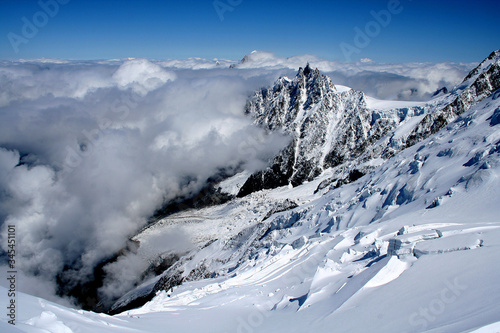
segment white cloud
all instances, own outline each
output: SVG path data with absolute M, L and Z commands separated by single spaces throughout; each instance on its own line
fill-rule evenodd
M 261 167 L 288 142 L 280 136 L 269 136 L 261 141 L 256 141 L 262 134 L 242 112 L 249 92 L 257 88 L 261 79 L 246 78 L 229 70 L 215 70 L 195 75 L 190 71 L 181 71 L 177 74 L 149 61 L 140 59 L 122 62 L 70 62 L 66 63 L 40 62 L 7 63 L 0 67 L 4 97 L 0 112 L 0 220 L 4 224 L 15 224 L 17 229 L 19 267 L 27 276 L 36 275 L 41 279 L 53 283 L 66 265 L 79 267 L 73 279 L 85 279 L 97 263 L 109 257 L 124 247 L 128 239 L 164 201 L 179 195 L 196 192 L 220 167 L 235 166 L 242 162 L 250 168 Z M 138 275 L 143 266 L 137 264 L 137 258 L 130 256 L 128 265 L 135 267 Z M 110 279 L 102 292 L 110 291 L 121 282 Z M 114 264 L 108 270 L 120 277 Z M 257 71 L 249 77 L 262 77 Z M 4 251 L 7 242 L 0 240 Z M 165 240 L 174 244 L 173 237 Z
M 132 88 L 137 93 L 143 96 L 149 92 L 158 88 L 168 81 L 175 80 L 176 77 L 174 73 L 168 72 L 163 68 L 144 59 L 133 59 L 123 63 L 113 75 L 113 78 L 117 83 L 120 88 Z
M 459 83 L 471 69 L 477 65 L 473 63 L 468 64 L 444 62 L 440 63 L 393 63 L 387 64 L 375 62 L 371 59 L 365 58 L 358 62 L 342 62 L 325 60 L 312 55 L 303 55 L 286 58 L 277 56 L 270 52 L 255 51 L 244 57 L 241 62 L 235 66 L 240 69 L 270 68 L 274 69 L 283 68 L 296 70 L 307 63 L 330 75 L 334 83 L 344 85 L 363 91 L 369 95 L 381 99 L 422 100 L 429 99 L 435 91 L 445 86 L 451 88 Z

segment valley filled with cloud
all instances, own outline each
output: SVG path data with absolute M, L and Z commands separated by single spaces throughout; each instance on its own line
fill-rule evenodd
M 218 173 L 223 168 L 229 173 L 243 170 L 254 171 L 264 168 L 272 157 L 289 142 L 289 138 L 278 133 L 270 134 L 252 124 L 252 119 L 243 113 L 246 100 L 256 90 L 273 82 L 277 77 L 285 74 L 294 75 L 298 67 L 310 63 L 328 74 L 335 84 L 345 84 L 378 98 L 405 99 L 426 99 L 438 88 L 455 85 L 474 64 L 439 63 L 435 64 L 381 64 L 368 61 L 344 64 L 306 55 L 283 59 L 268 52 L 251 52 L 242 61 L 192 58 L 181 60 L 156 61 L 140 59 L 93 61 L 72 61 L 49 59 L 10 61 L 0 61 L 0 216 L 4 222 L 1 233 L 5 236 L 7 224 L 16 224 L 18 229 L 19 261 L 25 283 L 20 283 L 25 292 L 52 299 L 58 299 L 58 280 L 77 284 L 93 278 L 95 267 L 126 247 L 130 236 L 137 232 L 162 205 L 177 197 L 195 194 L 204 186 L 208 178 Z M 107 284 L 100 291 L 114 298 L 132 285 L 134 279 L 125 275 L 140 274 L 148 263 L 129 256 L 129 262 L 109 266 Z M 178 244 L 183 236 L 175 234 L 168 238 L 177 249 L 190 244 Z

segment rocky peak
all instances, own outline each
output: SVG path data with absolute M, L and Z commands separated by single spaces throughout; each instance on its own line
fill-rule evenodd
M 500 59 L 500 50 L 497 50 L 493 52 L 485 59 L 475 68 L 465 77 L 462 83 L 464 83 L 474 77 L 478 75 L 482 72 L 487 71 L 494 63 L 498 64 L 498 63 Z
M 367 143 L 378 139 L 385 131 L 381 125 L 381 119 L 372 119 L 372 114 L 367 108 L 364 93 L 352 89 L 339 92 L 329 77 L 321 74 L 318 69 L 312 69 L 309 64 L 305 67 L 299 69 L 297 75 L 292 79 L 282 77 L 275 82 L 274 86 L 257 91 L 247 104 L 246 112 L 252 116 L 256 124 L 271 130 L 283 131 L 292 137 L 292 142 L 272 162 L 269 168 L 251 176 L 240 192 L 239 197 L 258 190 L 291 184 L 295 186 L 314 178 L 322 172 L 324 168 L 337 165 L 360 154 Z
M 257 91 L 247 104 L 246 112 L 253 117 L 256 124 L 273 131 L 278 130 L 288 133 L 292 138 L 291 144 L 277 155 L 267 169 L 252 175 L 242 187 L 238 196 L 243 196 L 255 191 L 286 185 L 299 185 L 316 177 L 326 168 L 353 161 L 374 147 L 375 142 L 397 126 L 399 121 L 387 118 L 367 108 L 366 99 L 362 92 L 349 89 L 337 90 L 329 77 L 321 74 L 318 69 L 312 69 L 309 64 L 305 67 L 299 69 L 297 75 L 292 79 L 284 77 L 277 80 L 274 86 Z M 494 52 L 473 70 L 469 74 L 460 86 L 455 88 L 445 99 L 452 102 L 429 113 L 415 126 L 406 139 L 405 144 L 398 147 L 397 151 L 413 145 L 438 131 L 471 107 L 500 88 L 500 50 Z M 382 155 L 387 157 L 396 152 L 385 140 L 376 150 L 383 152 L 385 148 L 394 153 Z
M 320 73 L 318 69 L 317 68 L 313 70 L 310 66 L 310 65 L 308 62 L 307 64 L 304 68 L 300 67 L 296 76 L 303 77 L 307 80 L 320 76 Z

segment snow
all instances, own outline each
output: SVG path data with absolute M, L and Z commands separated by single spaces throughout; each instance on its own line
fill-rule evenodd
M 413 117 L 412 117 L 407 121 L 403 122 L 396 130 L 391 138 L 393 140 L 400 140 L 407 137 L 416 126 L 424 117 L 426 115 L 421 115 Z
M 366 95 L 366 100 L 368 108 L 370 109 L 383 110 L 387 110 L 401 108 L 407 108 L 417 106 L 424 106 L 428 104 L 428 102 L 403 101 L 394 101 L 382 100 L 367 96 Z
M 374 288 L 379 287 L 388 283 L 398 278 L 411 264 L 403 261 L 393 256 L 381 270 L 369 281 L 365 284 L 364 288 Z
M 494 333 L 500 332 L 500 322 L 497 322 L 483 327 L 473 331 L 470 332 L 473 333 L 487 333 L 496 332 Z
M 250 177 L 251 173 L 248 171 L 244 171 L 239 173 L 234 176 L 227 179 L 218 184 L 218 185 L 221 190 L 221 192 L 226 193 L 233 195 L 237 195 L 240 189 L 248 178 Z
M 342 85 L 339 85 L 335 84 L 334 86 L 337 92 L 342 93 L 342 92 L 346 92 L 352 90 L 352 88 Z
M 187 280 L 181 285 L 160 292 L 142 307 L 113 316 L 72 309 L 21 293 L 18 294 L 18 315 L 15 328 L 9 325 L 4 314 L 0 321 L 1 332 L 112 332 L 373 332 L 500 332 L 500 272 L 498 261 L 500 250 L 500 173 L 499 126 L 490 126 L 489 119 L 500 106 L 500 100 L 489 97 L 477 104 L 440 132 L 387 160 L 376 157 L 364 163 L 373 167 L 370 172 L 356 181 L 337 188 L 332 186 L 317 192 L 318 184 L 342 174 L 344 166 L 325 170 L 321 176 L 300 186 L 260 191 L 243 198 L 237 198 L 222 205 L 177 213 L 160 220 L 134 237 L 141 244 L 137 255 L 146 257 L 167 249 L 150 245 L 172 234 L 189 237 L 178 268 L 184 276 L 203 266 L 212 277 Z M 368 98 L 370 108 L 384 110 L 429 105 L 392 101 L 386 102 Z M 223 192 L 235 194 L 249 174 L 241 173 L 219 184 Z M 403 138 L 421 117 L 413 116 L 392 134 L 395 139 Z M 143 282 L 134 292 L 153 287 L 160 277 Z M 293 201 L 298 207 L 281 210 L 286 200 Z M 7 290 L 0 286 L 0 294 L 7 295 Z

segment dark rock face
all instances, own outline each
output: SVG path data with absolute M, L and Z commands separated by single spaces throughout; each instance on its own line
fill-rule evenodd
M 449 92 L 447 88 L 445 87 L 439 89 L 432 95 L 433 97 L 443 94 L 447 94 Z
M 218 173 L 207 179 L 203 188 L 198 192 L 183 196 L 179 196 L 167 202 L 159 209 L 158 209 L 150 219 L 148 225 L 152 224 L 164 217 L 174 213 L 188 209 L 197 209 L 206 207 L 225 203 L 234 197 L 221 191 L 217 186 L 219 182 L 232 176 L 238 171 L 236 170 L 232 170 L 220 169 Z M 186 181 L 187 184 L 190 181 Z
M 296 186 L 315 178 L 326 168 L 335 166 L 358 157 L 367 147 L 396 125 L 367 109 L 365 95 L 361 92 L 350 89 L 337 90 L 329 77 L 323 75 L 316 69 L 311 69 L 308 64 L 304 69 L 300 68 L 296 77 L 291 80 L 285 77 L 279 78 L 273 87 L 257 91 L 246 107 L 246 113 L 254 118 L 257 125 L 272 131 L 280 130 L 291 136 L 293 140 L 272 162 L 267 169 L 253 174 L 242 187 L 237 196 L 241 197 L 262 189 L 268 189 L 290 184 Z
M 273 215 L 273 214 L 289 210 L 293 209 L 299 206 L 294 201 L 287 199 L 279 204 L 268 212 L 263 219 L 264 220 L 265 220 Z
M 126 245 L 120 252 L 116 253 L 111 257 L 101 262 L 90 272 L 84 275 L 77 268 L 81 267 L 79 262 L 67 266 L 64 271 L 57 276 L 57 281 L 58 288 L 57 292 L 59 296 L 70 296 L 85 310 L 99 312 L 104 312 L 108 311 L 111 305 L 114 300 L 104 298 L 99 294 L 98 289 L 102 287 L 103 283 L 106 278 L 106 273 L 105 266 L 109 264 L 117 261 L 120 256 L 131 252 L 135 252 L 139 246 L 137 242 L 129 240 Z M 79 278 L 75 279 L 77 273 Z
M 259 190 L 266 189 L 270 189 L 282 186 L 287 185 L 293 174 L 293 170 L 294 154 L 293 145 L 290 145 L 278 154 L 275 158 L 272 165 L 265 170 L 252 174 L 242 187 L 237 196 L 242 197 Z
M 225 203 L 233 198 L 231 195 L 221 192 L 220 188 L 217 188 L 214 183 L 209 183 L 202 188 L 200 192 L 195 195 L 188 197 L 178 197 L 164 205 L 161 209 L 157 210 L 151 219 L 150 224 L 164 217 L 174 213 L 188 209 L 198 209 L 206 207 Z

